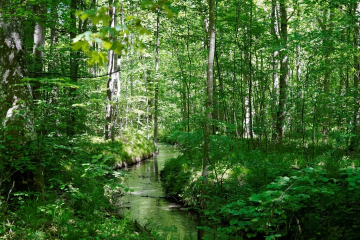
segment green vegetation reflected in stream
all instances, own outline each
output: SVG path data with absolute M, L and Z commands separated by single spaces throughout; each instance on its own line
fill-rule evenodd
M 169 234 L 167 239 L 197 239 L 197 231 L 196 226 L 198 222 L 197 214 L 185 210 L 182 205 L 164 198 L 165 196 L 161 186 L 159 173 L 163 169 L 165 162 L 169 159 L 176 157 L 178 153 L 174 151 L 172 146 L 160 145 L 160 151 L 158 155 L 150 159 L 129 167 L 130 177 L 126 183 L 134 192 L 126 194 L 123 198 L 124 208 L 123 207 L 124 214 L 130 214 L 132 219 L 136 220 L 143 226 L 148 224 L 147 229 L 155 228 L 159 229 L 164 234 Z

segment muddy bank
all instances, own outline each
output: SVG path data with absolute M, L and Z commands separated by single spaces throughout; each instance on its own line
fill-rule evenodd
M 158 151 L 156 151 L 149 154 L 145 154 L 127 159 L 124 161 L 118 162 L 117 161 L 113 167 L 114 170 L 116 170 L 129 167 L 142 161 L 147 160 L 157 155 L 158 153 Z

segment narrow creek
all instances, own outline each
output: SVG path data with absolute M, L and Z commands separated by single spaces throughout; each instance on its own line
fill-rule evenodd
M 162 235 L 167 235 L 167 239 L 177 239 L 182 240 L 197 239 L 197 230 L 198 218 L 197 214 L 186 210 L 182 205 L 164 198 L 165 196 L 162 188 L 159 175 L 164 166 L 166 161 L 177 156 L 178 152 L 174 151 L 172 146 L 159 145 L 159 154 L 150 159 L 139 163 L 128 168 L 130 176 L 125 183 L 135 192 L 127 193 L 123 198 L 123 214 L 130 214 L 131 219 L 136 220 L 143 226 L 147 225 L 147 229 L 152 229 L 156 228 Z

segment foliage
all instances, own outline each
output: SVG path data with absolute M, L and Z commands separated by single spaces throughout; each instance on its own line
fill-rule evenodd
M 89 145 L 83 145 L 84 149 L 88 149 L 90 151 L 98 152 L 102 152 L 102 154 L 96 155 L 93 156 L 94 161 L 100 161 L 107 164 L 107 165 L 115 168 L 119 168 L 136 163 L 144 159 L 150 158 L 155 151 L 156 153 L 156 148 L 152 142 L 147 140 L 143 135 L 134 131 L 129 130 L 129 132 L 124 132 L 122 136 L 114 141 L 106 141 L 102 138 L 96 137 L 88 137 Z
M 114 215 L 115 199 L 130 189 L 117 184 L 125 175 L 113 170 L 150 156 L 155 150 L 151 140 L 155 119 L 159 122 L 160 139 L 177 145 L 181 155 L 169 161 L 162 172 L 163 185 L 167 194 L 179 197 L 186 204 L 199 211 L 208 221 L 202 227 L 218 239 L 262 237 L 266 239 L 357 239 L 359 223 L 356 216 L 358 209 L 360 130 L 359 114 L 360 62 L 358 51 L 360 42 L 360 3 L 354 0 L 332 1 L 285 0 L 259 1 L 246 0 L 241 2 L 232 0 L 216 1 L 215 15 L 216 45 L 212 75 L 215 83 L 205 91 L 206 68 L 209 54 L 209 34 L 208 3 L 203 1 L 115 1 L 60 0 L 12 1 L 0 0 L 0 123 L 0 212 L 2 227 L 0 233 L 5 238 L 71 238 L 139 238 L 129 226 L 131 220 Z M 208 138 L 204 138 L 204 126 L 211 127 L 210 147 L 207 151 Z M 213 104 L 206 105 L 206 94 L 213 94 Z
M 207 188 L 208 201 L 206 210 L 201 208 L 199 197 L 201 193 L 202 180 L 201 169 L 201 155 L 198 150 L 202 143 L 201 138 L 196 142 L 196 134 L 177 134 L 177 140 L 180 144 L 183 154 L 177 158 L 166 163 L 161 179 L 166 193 L 180 198 L 186 204 L 204 213 L 207 221 L 203 228 L 210 233 L 207 238 L 226 239 L 230 237 L 246 239 L 258 236 L 265 236 L 267 240 L 281 237 L 295 239 L 302 237 L 306 239 L 338 239 L 344 236 L 350 239 L 356 239 L 358 222 L 357 216 L 358 198 L 356 191 L 359 183 L 359 170 L 348 163 L 359 164 L 356 159 L 338 155 L 337 163 L 332 155 L 319 155 L 311 168 L 307 167 L 304 159 L 296 148 L 272 152 L 268 152 L 256 150 L 244 151 L 240 148 L 245 144 L 238 140 L 230 139 L 223 136 L 213 136 L 211 145 L 215 146 L 210 153 L 213 163 L 210 168 L 209 181 Z
M 107 143 L 91 148 L 87 147 L 92 145 L 88 136 L 76 140 L 71 145 L 65 145 L 62 139 L 57 142 L 53 140 L 47 149 L 53 156 L 42 157 L 50 163 L 46 165 L 44 188 L 43 192 L 20 191 L 16 188 L 11 192 L 2 192 L 1 207 L 1 217 L 6 223 L 5 227 L 1 229 L 1 235 L 3 239 L 57 239 L 61 238 L 70 239 L 100 239 L 116 236 L 120 239 L 145 239 L 149 237 L 147 233 L 143 235 L 136 232 L 135 227 L 127 216 L 117 215 L 117 203 L 123 194 L 130 189 L 120 184 L 126 177 L 125 172 L 113 172 L 113 156 L 110 148 L 116 146 L 120 152 L 125 148 L 132 147 L 126 143 L 119 145 Z M 137 145 L 138 152 L 146 152 L 150 150 L 146 145 Z M 139 142 L 144 140 L 133 135 L 132 138 L 128 137 L 129 142 Z M 137 152 L 129 152 L 127 156 L 131 157 L 136 156 Z M 10 195 L 10 199 L 4 198 Z M 55 164 L 54 157 L 57 160 Z

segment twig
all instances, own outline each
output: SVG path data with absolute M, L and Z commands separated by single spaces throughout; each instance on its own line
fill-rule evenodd
M 43 72 L 37 72 L 29 71 L 29 73 L 37 74 L 42 75 L 55 75 L 63 77 L 74 78 L 78 79 L 93 78 L 98 78 L 108 76 L 121 71 L 122 70 L 119 70 L 109 73 L 97 76 L 84 76 L 78 77 L 66 75 L 59 73 Z
M 8 201 L 11 193 L 14 187 L 15 183 L 15 181 L 13 181 L 12 187 L 10 189 L 8 194 L 6 203 L 8 204 Z
M 159 6 L 163 3 L 167 1 L 165 0 L 160 1 L 156 6 L 155 6 L 151 8 L 152 11 L 157 10 L 155 9 L 159 8 Z
M 287 191 L 299 180 L 297 180 L 293 182 L 281 195 L 282 196 L 278 196 L 280 197 L 275 200 L 277 201 L 281 201 L 281 200 L 284 196 Z

